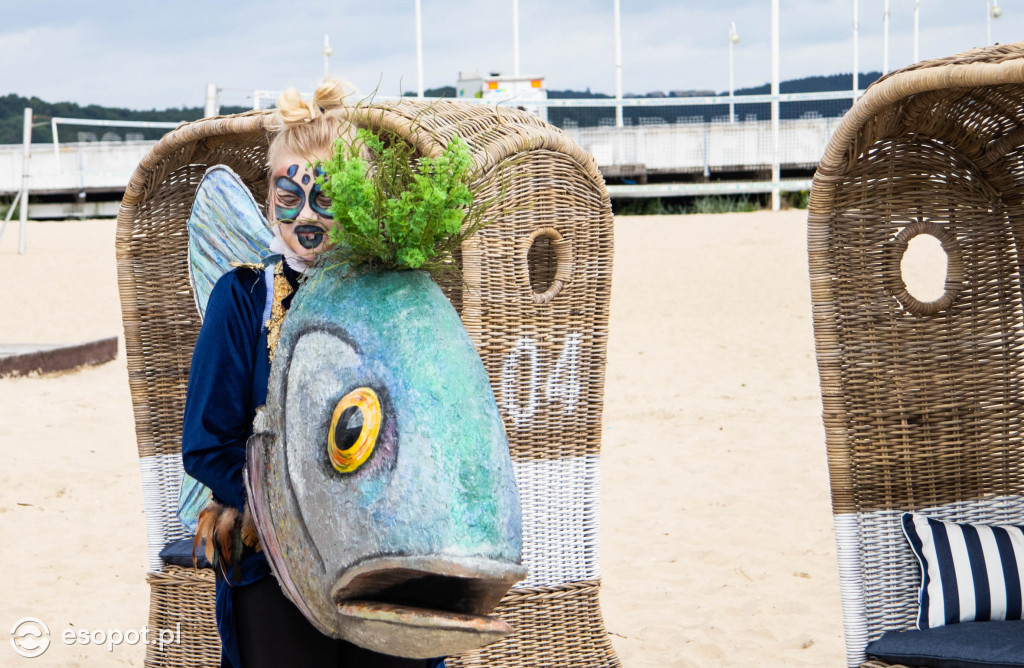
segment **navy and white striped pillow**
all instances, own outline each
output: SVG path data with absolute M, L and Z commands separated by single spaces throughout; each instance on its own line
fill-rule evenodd
M 903 513 L 902 518 L 903 530 L 921 566 L 922 582 L 919 598 L 920 609 L 917 626 L 920 630 L 959 622 L 1013 620 L 1022 619 L 1022 577 L 1024 573 L 1024 527 L 1007 525 L 986 525 L 946 522 L 911 513 Z

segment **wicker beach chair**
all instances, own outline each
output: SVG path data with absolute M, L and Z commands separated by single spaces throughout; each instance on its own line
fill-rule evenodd
M 603 625 L 598 600 L 598 471 L 612 253 L 612 219 L 608 196 L 594 160 L 558 130 L 521 111 L 446 102 L 430 104 L 404 101 L 362 109 L 359 124 L 397 131 L 423 154 L 436 154 L 455 132 L 467 140 L 484 175 L 474 188 L 485 199 L 507 190 L 491 215 L 493 222 L 460 250 L 466 287 L 446 287 L 483 359 L 505 421 L 523 506 L 524 558 L 530 576 L 511 590 L 497 611 L 516 631 L 499 643 L 449 661 L 450 666 L 619 666 Z M 147 649 L 146 666 L 217 666 L 220 645 L 213 623 L 213 572 L 165 565 L 157 554 L 166 543 L 188 536 L 175 515 L 179 482 L 181 421 L 191 354 L 200 324 L 188 281 L 185 225 L 199 181 L 210 164 L 227 164 L 248 184 L 258 202 L 266 202 L 266 111 L 191 122 L 165 136 L 141 162 L 127 188 L 118 219 L 117 259 L 129 371 L 144 489 L 149 552 L 150 628 L 172 628 L 180 622 L 182 645 Z
M 937 519 L 989 523 L 1024 523 L 1024 358 L 1021 238 L 1024 216 L 1024 43 L 973 50 L 950 58 L 925 62 L 890 74 L 871 86 L 840 123 L 816 172 L 809 206 L 808 237 L 813 313 L 837 543 L 848 665 L 865 662 L 865 645 L 887 630 L 914 627 L 920 571 L 900 529 L 902 511 L 922 511 Z M 937 237 L 948 259 L 944 295 L 924 303 L 907 292 L 900 263 L 911 239 L 921 234 Z

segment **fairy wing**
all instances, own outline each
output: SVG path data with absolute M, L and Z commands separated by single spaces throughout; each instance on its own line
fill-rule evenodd
M 267 254 L 273 235 L 252 194 L 235 172 L 225 165 L 214 165 L 207 170 L 198 188 L 187 225 L 189 236 L 189 264 L 190 280 L 200 316 L 204 317 L 209 296 L 217 280 L 235 264 L 244 263 L 257 263 Z
M 259 263 L 267 251 L 273 235 L 252 194 L 235 172 L 225 165 L 214 165 L 207 170 L 198 188 L 187 225 L 189 240 L 188 248 L 190 281 L 200 318 L 204 318 L 210 294 L 217 280 L 235 265 L 242 263 Z M 209 489 L 187 474 L 183 474 L 178 503 L 178 518 L 190 532 L 195 533 L 199 514 L 213 496 Z

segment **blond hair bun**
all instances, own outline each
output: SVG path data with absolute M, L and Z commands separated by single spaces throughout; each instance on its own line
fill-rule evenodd
M 335 79 L 328 78 L 323 80 L 317 87 L 311 100 L 304 100 L 300 92 L 294 88 L 289 88 L 280 95 L 277 101 L 277 110 L 283 126 L 287 127 L 310 122 L 329 110 L 341 107 L 345 98 L 350 94 L 351 90 L 343 83 Z
M 335 142 L 342 136 L 350 142 L 355 133 L 355 123 L 349 119 L 350 110 L 345 109 L 344 99 L 356 91 L 354 86 L 328 77 L 318 85 L 311 101 L 304 100 L 300 92 L 294 88 L 286 89 L 278 98 L 276 112 L 267 124 L 270 142 L 267 155 L 268 164 L 273 164 L 278 154 L 285 148 L 309 160 L 325 158 L 330 155 Z
M 317 105 L 310 101 L 303 100 L 300 92 L 294 88 L 288 88 L 279 97 L 277 101 L 277 111 L 284 126 L 289 126 L 307 123 L 321 114 L 320 110 Z
M 313 104 L 319 108 L 325 111 L 342 106 L 344 100 L 351 92 L 351 87 L 340 81 L 330 78 L 326 78 L 317 87 L 313 96 Z

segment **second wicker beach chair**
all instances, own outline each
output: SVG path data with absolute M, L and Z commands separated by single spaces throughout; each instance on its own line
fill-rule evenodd
M 939 520 L 993 524 L 1024 523 L 1024 302 L 1022 298 L 1022 241 L 1024 232 L 1024 43 L 975 50 L 950 58 L 926 62 L 892 73 L 871 86 L 845 117 L 830 142 L 813 180 L 808 227 L 811 285 L 839 563 L 848 665 L 865 662 L 865 645 L 889 630 L 914 627 L 921 572 L 901 530 L 900 513 L 917 510 Z M 910 240 L 920 234 L 937 237 L 948 259 L 944 294 L 933 301 L 922 301 L 907 291 L 900 264 Z

